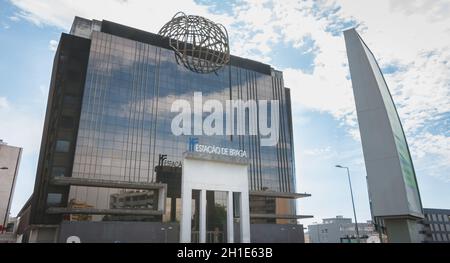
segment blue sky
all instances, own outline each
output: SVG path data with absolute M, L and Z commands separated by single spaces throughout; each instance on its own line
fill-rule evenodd
M 124 0 L 73 1 L 57 0 L 0 0 L 0 122 L 0 137 L 12 145 L 25 147 L 11 213 L 15 215 L 32 192 L 55 48 L 61 32 L 67 32 L 75 15 L 98 19 L 107 19 L 146 30 L 155 32 L 179 10 L 192 14 L 202 15 L 224 24 L 228 29 L 233 54 L 265 62 L 284 72 L 286 86 L 292 89 L 298 191 L 311 193 L 312 197 L 300 200 L 300 214 L 312 214 L 316 218 L 303 221 L 306 225 L 336 215 L 353 216 L 345 170 L 333 168 L 335 164 L 348 165 L 351 169 L 358 221 L 370 220 L 364 165 L 345 51 L 341 30 L 354 25 L 379 60 L 399 111 L 411 149 L 424 207 L 450 208 L 450 36 L 449 1 L 434 0 L 432 6 L 425 1 L 330 1 L 253 1 L 165 1 L 156 8 L 150 1 Z

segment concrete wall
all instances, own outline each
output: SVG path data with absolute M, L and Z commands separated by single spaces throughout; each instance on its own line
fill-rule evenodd
M 422 225 L 418 224 L 416 220 L 394 219 L 384 219 L 384 221 L 386 228 L 389 243 L 420 243 L 424 240 L 424 236 L 418 233 L 420 233 Z
M 144 222 L 73 222 L 66 221 L 61 224 L 58 238 L 58 242 L 62 243 L 66 243 L 68 238 L 72 236 L 78 237 L 80 242 L 85 243 L 167 243 L 178 243 L 179 239 L 179 225 L 174 223 Z
M 60 227 L 59 233 L 57 241 L 61 243 L 66 243 L 68 238 L 72 236 L 78 237 L 80 242 L 85 243 L 112 243 L 116 242 L 127 243 L 166 243 L 179 243 L 179 224 L 175 223 L 170 223 L 166 224 L 157 222 L 63 222 Z M 286 225 L 264 224 L 250 224 L 251 243 L 304 243 L 304 238 L 303 225 Z M 40 242 L 52 242 L 50 230 L 44 230 L 40 237 Z M 239 242 L 240 238 L 239 224 L 235 224 L 235 240 Z
M 32 226 L 30 232 L 29 231 L 28 243 L 53 243 L 57 241 L 58 227 L 56 226 L 45 225 L 41 225 L 37 226 Z
M 251 224 L 250 228 L 251 232 L 251 243 L 305 243 L 304 236 L 303 225 L 298 225 L 288 224 L 284 225 L 274 224 Z

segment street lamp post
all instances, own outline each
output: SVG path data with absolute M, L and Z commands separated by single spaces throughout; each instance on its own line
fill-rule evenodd
M 337 168 L 343 168 L 347 169 L 348 178 L 350 190 L 352 202 L 354 217 L 355 222 L 355 226 L 357 238 L 358 243 L 360 243 L 360 238 L 359 233 L 358 224 L 357 220 L 355 207 L 353 194 L 351 182 L 349 169 L 350 168 L 339 165 L 336 165 Z

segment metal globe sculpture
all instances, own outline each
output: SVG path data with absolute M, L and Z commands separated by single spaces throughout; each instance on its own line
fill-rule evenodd
M 173 18 L 160 29 L 159 35 L 169 38 L 169 45 L 175 52 L 177 63 L 182 64 L 188 69 L 194 72 L 201 73 L 208 73 L 215 72 L 228 63 L 230 59 L 230 55 L 228 34 L 224 26 L 213 22 L 203 17 L 190 15 L 189 16 L 179 11 Z

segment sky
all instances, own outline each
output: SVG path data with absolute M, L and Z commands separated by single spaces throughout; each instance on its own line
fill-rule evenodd
M 354 0 L 318 1 L 306 0 L 260 1 L 254 0 L 232 1 L 191 0 L 175 1 L 167 0 L 158 2 L 139 0 L 39 0 L 0 0 L 0 123 L 0 138 L 11 145 L 24 147 L 11 213 L 16 215 L 33 190 L 54 54 L 62 31 L 67 33 L 75 16 L 100 20 L 104 19 L 156 33 L 178 10 L 193 15 L 200 15 L 222 24 L 228 29 L 232 54 L 264 62 L 284 72 L 285 86 L 291 89 L 294 131 L 297 191 L 311 193 L 312 197 L 300 199 L 298 214 L 314 215 L 314 218 L 300 221 L 306 225 L 339 215 L 352 218 L 351 199 L 345 170 L 335 168 L 336 163 L 350 167 L 358 222 L 364 222 L 370 218 L 365 168 L 342 30 L 355 27 L 379 61 L 402 121 L 410 148 L 424 208 L 450 208 L 450 15 L 450 0 Z

